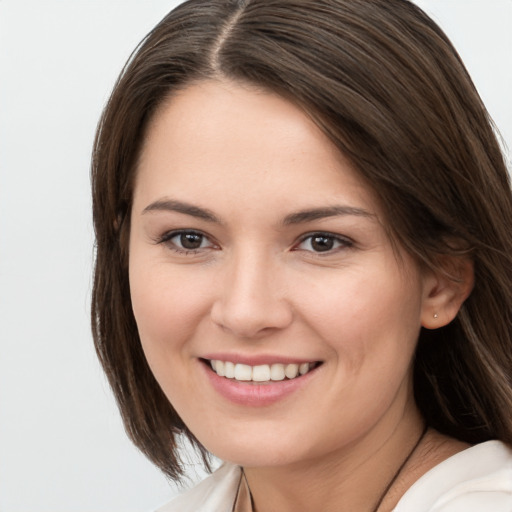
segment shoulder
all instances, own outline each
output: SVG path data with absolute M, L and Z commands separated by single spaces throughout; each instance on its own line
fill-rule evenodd
M 423 475 L 404 495 L 393 512 L 479 512 L 483 511 L 504 512 L 512 512 L 512 450 L 503 443 L 498 441 L 489 441 L 471 447 L 447 459 Z
M 231 512 L 238 487 L 240 479 L 241 473 L 240 467 L 225 462 L 222 466 L 196 486 L 176 498 L 162 507 L 156 510 L 156 512 L 211 512 L 214 510 L 217 512 Z

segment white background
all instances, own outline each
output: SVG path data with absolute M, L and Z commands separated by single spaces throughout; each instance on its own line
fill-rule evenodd
M 138 512 L 151 510 L 178 492 L 131 446 L 124 433 L 111 394 L 95 358 L 89 328 L 89 308 L 93 246 L 89 191 L 89 158 L 96 122 L 122 64 L 142 37 L 178 1 L 160 0 L 0 0 L 0 512 Z M 438 21 L 455 43 L 507 144 L 512 146 L 512 0 L 417 0 Z

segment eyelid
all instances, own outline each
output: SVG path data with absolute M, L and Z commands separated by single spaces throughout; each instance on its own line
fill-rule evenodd
M 195 234 L 203 236 L 209 239 L 208 235 L 207 235 L 199 230 L 190 228 L 191 229 L 185 229 L 181 228 L 179 229 L 175 229 L 167 231 L 161 235 L 157 237 L 157 242 L 164 242 L 169 240 L 178 235 L 185 234 L 185 233 L 190 234 Z
M 166 232 L 162 235 L 156 238 L 155 243 L 160 244 L 166 245 L 172 250 L 178 253 L 194 254 L 210 248 L 218 248 L 218 244 L 213 241 L 212 237 L 201 231 L 196 229 L 187 229 L 181 228 L 179 229 L 171 230 Z M 181 247 L 171 242 L 172 239 L 183 234 L 193 234 L 201 236 L 209 242 L 210 246 L 208 247 L 200 247 L 196 249 L 189 249 Z
M 181 228 L 168 231 L 155 239 L 155 243 L 166 245 L 172 250 L 178 253 L 194 254 L 212 248 L 219 249 L 218 244 L 213 240 L 211 236 L 199 230 L 191 228 Z M 335 233 L 323 231 L 313 231 L 303 234 L 294 245 L 291 250 L 296 251 L 302 250 L 313 254 L 316 256 L 326 256 L 331 255 L 339 250 L 348 249 L 354 246 L 355 242 L 349 237 Z M 210 244 L 206 247 L 199 247 L 195 249 L 188 249 L 171 242 L 172 239 L 183 234 L 194 234 L 202 237 Z M 338 247 L 331 248 L 325 251 L 316 251 L 308 249 L 301 249 L 299 246 L 309 239 L 315 237 L 324 237 L 332 239 L 338 243 Z
M 314 231 L 302 235 L 292 249 L 293 250 L 303 250 L 314 254 L 320 256 L 326 255 L 331 255 L 335 252 L 340 249 L 347 249 L 355 246 L 355 242 L 349 237 L 342 235 L 330 232 L 322 231 Z M 334 248 L 323 252 L 321 251 L 313 251 L 305 249 L 300 249 L 299 246 L 307 240 L 315 236 L 322 237 L 331 238 L 335 240 L 340 243 L 341 247 Z

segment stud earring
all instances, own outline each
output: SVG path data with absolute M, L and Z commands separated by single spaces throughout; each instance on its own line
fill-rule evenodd
M 434 313 L 433 318 L 436 319 L 438 318 L 438 313 Z

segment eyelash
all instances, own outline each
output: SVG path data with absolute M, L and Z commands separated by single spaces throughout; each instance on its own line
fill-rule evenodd
M 194 249 L 188 249 L 183 247 L 179 247 L 176 243 L 172 242 L 172 239 L 180 236 L 187 235 L 202 237 L 201 244 L 206 240 L 209 241 L 209 237 L 203 233 L 199 231 L 193 230 L 177 230 L 166 233 L 157 239 L 157 243 L 166 245 L 168 248 L 177 253 L 186 255 L 199 253 L 202 250 L 209 247 L 201 247 Z M 215 245 L 210 240 L 210 245 L 215 248 Z
M 354 242 L 350 238 L 342 236 L 327 232 L 311 232 L 301 237 L 300 242 L 292 249 L 296 251 L 299 250 L 304 250 L 313 253 L 316 257 L 320 257 L 332 255 L 334 253 L 344 249 L 349 249 L 354 246 Z M 308 240 L 312 240 L 315 238 L 319 239 L 321 238 L 329 240 L 333 243 L 338 245 L 337 247 L 331 248 L 325 251 L 316 251 L 304 249 L 300 249 L 299 245 L 301 245 Z
M 302 236 L 298 243 L 293 246 L 292 250 L 297 251 L 302 250 L 313 254 L 317 257 L 321 257 L 331 255 L 339 250 L 352 248 L 354 244 L 353 240 L 342 236 L 327 232 L 312 232 Z M 173 251 L 179 254 L 190 255 L 197 254 L 205 249 L 218 247 L 214 243 L 210 241 L 209 237 L 200 231 L 192 230 L 176 230 L 164 234 L 156 240 L 157 243 L 167 245 Z M 200 247 L 193 249 L 188 249 L 177 245 L 172 239 L 183 235 L 196 236 L 201 237 L 201 246 L 204 241 L 209 241 L 209 245 L 204 247 Z M 314 238 L 327 240 L 333 244 L 338 244 L 338 246 L 329 248 L 324 251 L 317 251 L 306 249 L 301 249 L 300 246 L 305 242 Z

